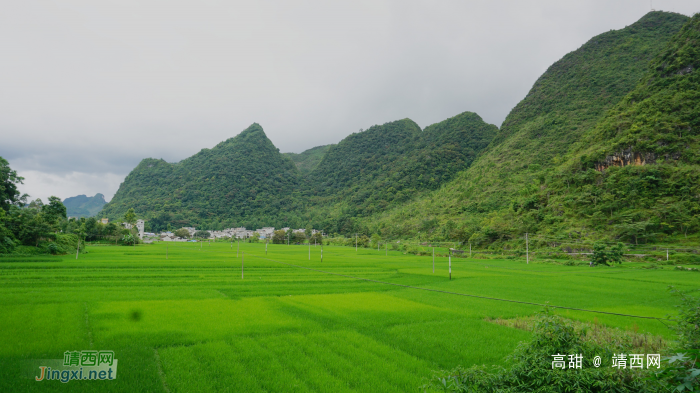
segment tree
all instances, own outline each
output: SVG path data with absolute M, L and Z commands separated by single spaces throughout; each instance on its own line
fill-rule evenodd
M 136 243 L 136 237 L 134 236 L 136 220 L 136 216 L 135 212 L 133 208 L 129 208 L 131 209 L 128 209 L 124 216 L 124 221 L 129 224 L 130 228 L 129 229 L 130 234 L 132 235 L 130 239 L 125 240 L 125 243 L 133 243 L 134 247 Z
M 591 261 L 593 265 L 604 265 L 608 266 L 615 263 L 621 264 L 622 262 L 623 250 L 624 246 L 621 242 L 616 245 L 608 248 L 602 243 L 596 243 L 594 246 L 594 250 Z
M 136 216 L 135 212 L 133 208 L 130 208 L 124 215 L 124 221 L 129 224 L 133 228 L 136 223 Z
M 286 232 L 283 230 L 278 230 L 273 232 L 272 240 L 273 244 L 282 244 L 286 243 Z
M 206 231 L 200 230 L 195 232 L 194 237 L 199 238 L 207 239 L 211 237 L 211 235 L 209 231 Z
M 260 238 L 260 234 L 256 232 L 254 232 L 252 236 L 249 238 L 249 242 L 252 243 L 256 243 L 258 242 Z
M 39 198 L 37 198 L 29 203 L 27 207 L 27 208 L 31 209 L 40 210 L 42 209 L 44 205 L 42 200 Z
M 104 232 L 107 235 L 116 237 L 115 238 L 115 244 L 117 240 L 119 233 L 119 228 L 112 222 L 111 222 L 106 225 Z
M 312 236 L 309 240 L 310 243 L 321 245 L 323 242 L 323 237 L 321 233 L 322 232 L 316 232 L 316 233 L 312 235 Z
M 15 247 L 14 237 L 11 231 L 7 228 L 5 224 L 8 219 L 4 210 L 0 208 L 0 254 L 5 253 L 9 253 L 13 251 Z
M 17 175 L 16 171 L 10 169 L 8 161 L 0 157 L 0 207 L 7 212 L 12 205 L 21 205 L 26 202 L 27 194 L 21 195 L 17 188 L 17 184 L 23 184 L 24 178 Z
M 24 244 L 29 245 L 38 246 L 39 241 L 43 238 L 47 237 L 51 232 L 52 228 L 43 218 L 43 214 L 35 209 L 18 209 L 16 208 L 12 210 L 13 216 L 14 226 L 17 236 Z
M 65 219 L 67 216 L 67 210 L 60 199 L 55 196 L 50 196 L 48 205 L 43 205 L 41 210 L 45 217 L 45 219 L 48 223 L 52 223 L 54 225 L 61 219 Z
M 177 230 L 174 233 L 175 236 L 182 238 L 189 238 L 190 236 L 189 230 L 182 228 Z

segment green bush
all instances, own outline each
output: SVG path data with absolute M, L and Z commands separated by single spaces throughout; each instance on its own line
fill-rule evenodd
M 6 253 L 10 253 L 14 251 L 16 245 L 14 241 L 9 237 L 7 236 L 3 236 L 0 240 L 0 254 Z
M 618 243 L 617 245 L 609 247 L 601 243 L 596 243 L 594 246 L 593 254 L 591 258 L 591 262 L 595 265 L 604 265 L 608 266 L 611 264 L 622 264 L 623 249 L 624 245 L 622 243 Z
M 673 260 L 677 263 L 688 264 L 700 264 L 700 255 L 692 254 L 677 254 L 673 256 Z
M 617 369 L 611 367 L 612 353 L 627 353 L 631 348 L 624 348 L 620 345 L 600 344 L 585 340 L 585 330 L 577 330 L 571 322 L 550 314 L 546 310 L 538 317 L 531 341 L 520 343 L 514 352 L 508 359 L 509 365 L 505 367 L 494 367 L 490 369 L 484 366 L 475 366 L 466 369 L 459 367 L 454 370 L 438 372 L 421 388 L 425 391 L 437 391 L 474 393 L 537 392 L 658 392 L 662 382 L 647 380 L 651 372 L 644 370 Z M 553 368 L 553 358 L 554 354 L 582 354 L 581 368 L 568 368 L 570 358 L 565 355 L 566 369 Z M 595 356 L 602 356 L 601 367 L 594 367 L 593 360 Z
M 679 315 L 674 318 L 677 326 L 673 327 L 678 335 L 676 354 L 662 359 L 665 364 L 664 369 L 654 375 L 654 380 L 666 382 L 670 390 L 677 391 L 700 392 L 700 297 L 689 296 L 689 292 L 677 291 L 673 286 L 669 287 L 670 292 L 680 298 Z

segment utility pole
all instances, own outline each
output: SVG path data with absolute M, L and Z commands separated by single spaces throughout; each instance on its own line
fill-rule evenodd
M 448 258 L 448 262 L 449 276 L 449 280 L 451 280 L 451 253 L 450 251 Z
M 321 245 L 321 262 L 323 262 L 323 245 Z
M 528 233 L 526 233 L 526 259 L 528 265 L 529 263 L 529 244 Z
M 265 252 L 267 256 L 267 250 L 268 242 L 266 238 L 265 248 Z
M 469 241 L 469 247 L 470 255 L 470 259 L 472 256 L 472 251 L 471 244 Z
M 667 255 L 667 262 L 669 259 L 669 251 L 667 248 L 666 252 L 667 250 L 666 255 L 667 253 L 666 257 Z

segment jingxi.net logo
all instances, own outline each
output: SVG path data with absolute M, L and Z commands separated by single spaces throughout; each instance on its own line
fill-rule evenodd
M 53 380 L 66 383 L 72 380 L 114 380 L 117 376 L 117 367 L 118 361 L 115 359 L 113 351 L 105 351 L 85 350 L 83 351 L 65 351 L 63 360 L 57 359 L 35 360 L 31 362 L 31 367 L 35 381 L 49 381 Z

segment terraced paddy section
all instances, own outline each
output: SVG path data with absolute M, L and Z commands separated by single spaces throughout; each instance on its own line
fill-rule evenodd
M 449 292 L 602 311 L 663 318 L 674 312 L 675 301 L 666 290 L 670 284 L 684 290 L 697 287 L 699 273 L 668 270 L 646 270 L 630 264 L 610 269 L 526 263 L 518 260 L 452 259 L 452 280 L 448 279 L 447 258 L 437 258 L 433 274 L 432 258 L 345 247 L 324 247 L 322 260 L 320 247 L 302 246 L 269 245 L 267 255 L 264 244 L 242 244 L 240 253 L 229 244 L 158 244 L 133 247 L 94 246 L 79 257 L 2 257 L 0 265 L 0 391 L 141 392 L 414 392 L 434 370 L 479 364 L 503 364 L 518 342 L 528 339 L 530 332 L 488 322 L 493 319 L 532 315 L 543 309 L 538 306 L 454 295 Z M 118 377 L 110 381 L 37 381 L 22 377 L 21 362 L 30 359 L 63 359 L 65 351 L 112 350 L 119 362 Z M 658 321 L 571 310 L 554 310 L 567 317 L 672 338 L 673 333 Z

